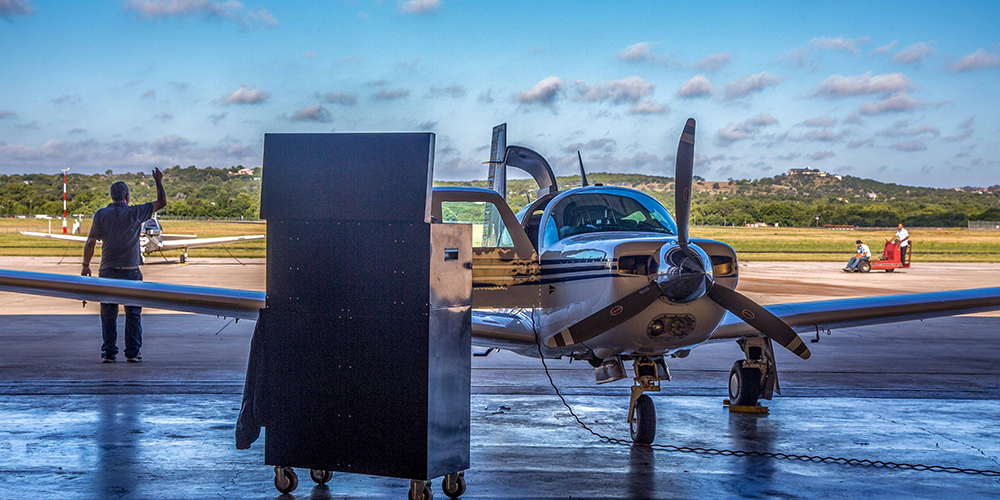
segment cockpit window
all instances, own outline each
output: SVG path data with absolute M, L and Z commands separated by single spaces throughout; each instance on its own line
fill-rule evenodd
M 143 225 L 143 230 L 159 230 L 160 228 L 158 221 L 155 219 L 148 219 Z
M 575 235 L 596 232 L 625 231 L 672 235 L 676 234 L 676 224 L 660 203 L 648 196 L 640 193 L 628 192 L 617 193 L 611 192 L 590 192 L 569 195 L 558 202 L 551 210 L 551 216 L 546 225 L 544 242 L 546 245 Z

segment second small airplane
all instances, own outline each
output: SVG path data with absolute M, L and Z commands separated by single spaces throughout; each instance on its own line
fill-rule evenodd
M 180 257 L 180 264 L 187 261 L 189 248 L 217 245 L 234 242 L 260 240 L 265 239 L 267 235 L 246 235 L 227 237 L 203 238 L 197 238 L 197 235 L 167 234 L 162 232 L 162 228 L 158 220 L 154 218 L 146 221 L 143 225 L 140 237 L 140 245 L 142 249 L 142 260 L 144 264 L 146 256 L 158 252 L 169 250 L 183 249 L 183 253 Z M 84 236 L 21 231 L 21 235 L 85 243 L 88 238 Z

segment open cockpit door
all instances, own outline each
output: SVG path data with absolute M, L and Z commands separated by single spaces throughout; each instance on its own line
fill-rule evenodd
M 531 242 L 507 204 L 499 194 L 489 189 L 465 187 L 435 187 L 432 194 L 431 214 L 434 220 L 444 223 L 473 223 L 473 256 L 472 263 L 473 285 L 472 299 L 474 308 L 517 308 L 538 307 L 540 300 L 539 269 L 538 256 Z M 479 233 L 487 227 L 482 223 L 486 209 L 497 215 L 500 223 L 499 237 L 492 246 L 481 246 L 483 239 Z

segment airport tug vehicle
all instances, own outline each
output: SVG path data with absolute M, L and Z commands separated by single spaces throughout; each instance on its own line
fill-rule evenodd
M 911 263 L 912 249 L 912 242 L 904 247 L 900 247 L 900 242 L 889 240 L 885 244 L 881 258 L 877 260 L 862 263 L 859 267 L 865 266 L 862 272 L 868 272 L 871 270 L 883 270 L 888 273 L 900 268 L 909 268 Z M 905 252 L 906 261 L 904 265 L 901 258 Z

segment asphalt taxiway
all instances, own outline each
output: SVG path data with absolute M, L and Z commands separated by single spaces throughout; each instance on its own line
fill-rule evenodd
M 253 322 L 145 310 L 143 364 L 100 364 L 98 307 L 72 301 L 0 293 L 0 498 L 277 498 L 271 469 L 263 465 L 262 439 L 245 451 L 235 451 L 233 435 Z M 782 395 L 767 403 L 769 415 L 730 414 L 722 405 L 729 367 L 741 354 L 734 342 L 701 346 L 687 358 L 669 361 L 673 378 L 655 398 L 658 420 L 657 443 L 708 448 L 749 450 L 1000 470 L 1000 317 L 986 314 L 821 332 L 808 361 L 777 351 Z M 866 467 L 749 457 L 715 456 L 660 451 L 602 443 L 581 428 L 553 392 L 539 361 L 501 352 L 473 360 L 472 467 L 466 474 L 470 498 L 998 498 L 1000 477 Z M 848 275 L 829 263 L 750 263 L 743 265 L 740 289 L 765 304 L 831 297 L 866 296 L 1000 285 L 1000 264 L 925 264 L 904 273 Z M 596 386 L 589 364 L 547 361 L 553 379 L 577 414 L 597 433 L 627 439 L 628 381 Z M 241 266 L 230 259 L 202 259 L 189 265 L 155 264 L 143 268 L 147 280 L 263 290 L 264 265 L 256 260 Z M 405 498 L 407 483 L 402 480 L 337 474 L 327 487 L 316 487 L 301 470 L 299 488 L 289 498 Z M 77 266 L 52 258 L 0 258 L 1 268 L 76 273 Z M 435 480 L 436 498 L 445 498 Z

